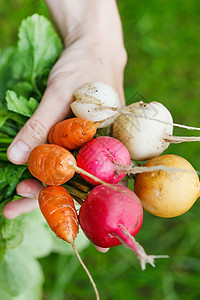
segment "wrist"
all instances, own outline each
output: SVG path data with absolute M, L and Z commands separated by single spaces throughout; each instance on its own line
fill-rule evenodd
M 109 18 L 113 19 L 114 16 L 118 14 L 115 0 L 74 0 L 73 2 L 70 0 L 57 0 L 59 1 L 51 0 L 45 0 L 47 5 L 54 20 L 63 39 L 67 38 L 68 35 L 77 34 L 77 31 L 91 31 L 103 28 L 105 24 L 109 19 Z
M 49 8 L 53 18 L 57 26 L 66 48 L 73 44 L 76 40 L 82 40 L 84 47 L 87 43 L 89 50 L 96 55 L 103 55 L 107 52 L 112 56 L 116 54 L 123 61 L 125 66 L 126 60 L 126 52 L 124 48 L 123 37 L 120 18 L 115 0 L 74 0 L 73 2 L 69 0 L 59 0 L 59 2 L 52 0 L 45 0 Z

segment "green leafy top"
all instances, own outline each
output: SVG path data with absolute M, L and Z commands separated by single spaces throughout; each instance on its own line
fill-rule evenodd
M 44 91 L 46 87 L 44 83 L 47 82 L 48 75 L 53 65 L 59 56 L 62 50 L 62 43 L 51 23 L 45 17 L 35 14 L 22 21 L 19 29 L 17 46 L 9 48 L 0 52 L 0 145 L 0 167 L 3 166 L 3 172 L 0 168 L 0 202 L 10 201 L 10 197 L 14 196 L 16 186 L 22 177 L 27 168 L 26 166 L 18 166 L 12 165 L 7 161 L 6 150 L 13 138 L 31 115 L 33 114 L 37 107 Z M 17 173 L 17 179 L 14 174 Z
M 45 17 L 35 14 L 22 21 L 21 25 L 19 29 L 17 50 L 12 68 L 13 70 L 14 78 L 19 81 L 23 81 L 27 82 L 31 84 L 34 92 L 40 97 L 42 94 L 40 88 L 40 82 L 45 75 L 49 72 L 59 55 L 62 49 L 62 44 L 60 39 L 49 21 Z
M 62 44 L 60 39 L 50 22 L 42 16 L 35 14 L 22 21 L 19 31 L 17 46 L 0 51 L 0 282 L 1 280 L 0 294 L 2 299 L 27 299 L 27 295 L 35 293 L 35 291 L 42 282 L 42 272 L 32 252 L 31 243 L 28 248 L 24 246 L 25 241 L 24 234 L 27 222 L 34 227 L 35 221 L 38 225 L 38 219 L 21 216 L 13 220 L 8 220 L 3 217 L 2 210 L 4 204 L 17 198 L 16 193 L 16 187 L 19 182 L 27 178 L 32 178 L 28 170 L 26 165 L 18 166 L 12 164 L 7 160 L 6 151 L 13 138 L 31 115 L 33 114 L 38 105 L 44 91 L 50 70 L 62 51 Z M 45 231 L 40 239 L 40 249 L 45 249 L 39 251 L 41 255 L 50 251 L 50 243 L 47 250 L 47 240 Z

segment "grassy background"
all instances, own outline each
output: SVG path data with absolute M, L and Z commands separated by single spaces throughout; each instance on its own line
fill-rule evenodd
M 135 94 L 141 95 L 148 101 L 158 100 L 168 107 L 172 114 L 175 122 L 199 127 L 200 105 L 200 41 L 199 37 L 200 27 L 199 13 L 200 9 L 200 2 L 194 0 L 188 1 L 176 0 L 172 1 L 146 0 L 136 1 L 130 0 L 120 1 L 118 3 L 123 25 L 125 43 L 129 58 L 125 74 L 125 93 L 128 102 Z M 98 253 L 92 245 L 82 252 L 82 256 L 97 283 L 102 299 L 131 300 L 141 300 L 145 299 L 160 300 L 193 300 L 200 299 L 200 238 L 200 206 L 198 201 L 189 212 L 180 217 L 172 219 L 162 219 L 145 213 L 143 227 L 137 237 L 149 254 L 169 254 L 171 258 L 157 260 L 156 268 L 148 266 L 145 272 L 141 271 L 137 260 L 132 252 L 120 246 L 112 249 L 105 255 Z M 53 254 L 40 260 L 45 273 L 44 294 L 44 299 L 52 300 L 77 299 L 93 299 L 93 292 L 85 274 L 74 256 L 65 256 Z M 12 44 L 17 40 L 17 29 L 22 19 L 26 16 L 36 12 L 49 16 L 46 6 L 42 1 L 26 0 L 0 0 L 0 46 L 4 47 Z M 185 143 L 180 145 L 171 145 L 166 152 L 178 154 L 189 160 L 195 168 L 200 170 L 200 163 L 199 156 L 200 148 L 199 143 Z M 181 129 L 175 129 L 174 133 L 178 135 L 195 134 Z

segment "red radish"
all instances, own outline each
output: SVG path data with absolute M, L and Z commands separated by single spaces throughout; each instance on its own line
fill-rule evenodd
M 115 184 L 122 180 L 126 174 L 119 171 L 119 165 L 123 165 L 130 166 L 131 160 L 130 155 L 127 149 L 121 142 L 116 139 L 112 137 L 106 136 L 102 136 L 94 139 L 88 142 L 81 147 L 77 156 L 77 166 L 82 169 L 92 174 L 108 183 Z M 80 175 L 89 182 L 95 185 L 100 184 L 92 179 L 82 174 Z
M 143 219 L 143 211 L 141 203 L 139 199 L 134 192 L 123 186 L 119 185 L 114 185 L 115 189 L 103 185 L 99 185 L 92 190 L 80 208 L 79 217 L 79 222 L 82 229 L 85 234 L 91 242 L 98 246 L 105 248 L 113 247 L 122 244 L 135 252 L 141 264 L 141 268 L 144 270 L 147 262 L 154 266 L 154 258 L 161 257 L 167 257 L 165 256 L 155 256 L 147 255 L 141 245 L 139 245 L 134 238 L 134 237 L 139 231 L 142 225 Z

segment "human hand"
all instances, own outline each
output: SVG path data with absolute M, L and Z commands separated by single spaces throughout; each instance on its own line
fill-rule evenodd
M 53 68 L 49 76 L 48 85 L 40 104 L 37 110 L 20 131 L 10 146 L 7 153 L 9 160 L 15 164 L 21 164 L 26 163 L 30 152 L 36 145 L 45 143 L 47 139 L 47 135 L 51 127 L 56 123 L 70 115 L 70 104 L 73 99 L 73 93 L 78 87 L 87 82 L 92 81 L 101 81 L 110 85 L 118 92 L 122 102 L 124 102 L 123 87 L 123 74 L 126 61 L 126 53 L 124 49 L 120 20 L 115 6 L 111 7 L 106 19 L 104 13 L 99 26 L 95 28 L 96 24 L 96 19 L 89 18 L 87 26 L 82 26 L 83 22 L 79 22 L 81 26 L 70 25 L 70 30 L 64 37 L 64 31 L 60 30 L 66 47 L 61 56 Z M 35 180 L 26 180 L 17 185 L 17 192 L 22 198 L 6 204 L 3 210 L 4 217 L 11 219 L 38 207 L 37 197 L 42 187 L 41 183 Z M 91 0 L 85 0 L 88 4 Z

